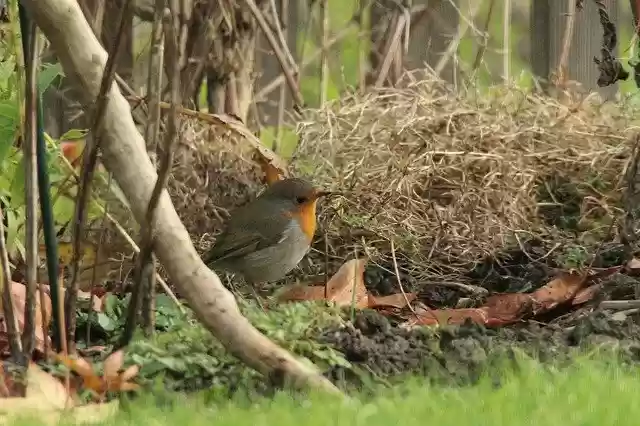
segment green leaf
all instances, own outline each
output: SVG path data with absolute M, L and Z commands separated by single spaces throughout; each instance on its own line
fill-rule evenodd
M 83 139 L 88 133 L 89 132 L 85 129 L 71 129 L 68 131 L 59 138 L 60 141 L 67 141 L 72 140 Z
M 25 202 L 25 178 L 26 174 L 24 161 L 20 161 L 17 165 L 13 177 L 10 191 L 11 197 L 11 205 L 15 208 L 19 207 L 24 206 Z
M 110 317 L 105 314 L 101 312 L 100 312 L 98 313 L 97 314 L 97 321 L 100 326 L 103 330 L 108 332 L 110 331 L 114 331 L 116 328 L 116 324 Z
M 0 102 L 0 165 L 4 162 L 6 156 L 9 150 L 13 145 L 19 121 L 19 112 L 16 104 L 12 102 Z
M 57 63 L 58 64 L 43 64 L 41 69 L 38 74 L 38 82 L 37 82 L 39 93 L 44 92 L 52 83 L 58 76 L 64 75 L 61 65 Z
M 53 212 L 54 218 L 57 223 L 63 224 L 68 222 L 72 220 L 75 212 L 75 201 L 66 196 L 62 195 L 57 199 L 53 208 Z

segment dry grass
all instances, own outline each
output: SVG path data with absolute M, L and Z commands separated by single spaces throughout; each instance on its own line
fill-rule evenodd
M 535 238 L 560 241 L 570 237 L 584 244 L 602 239 L 613 216 L 619 214 L 620 181 L 630 150 L 627 138 L 634 129 L 628 115 L 610 106 L 598 108 L 589 103 L 568 105 L 515 90 L 497 89 L 491 97 L 455 96 L 438 82 L 422 81 L 401 89 L 385 89 L 362 97 L 352 96 L 310 113 L 298 128 L 301 141 L 294 164 L 299 175 L 309 176 L 321 186 L 347 193 L 321 209 L 322 225 L 331 243 L 332 254 L 339 257 L 352 253 L 354 245 L 366 251 L 374 261 L 389 265 L 389 242 L 392 238 L 404 258 L 403 265 L 411 274 L 428 280 L 456 275 L 504 248 Z

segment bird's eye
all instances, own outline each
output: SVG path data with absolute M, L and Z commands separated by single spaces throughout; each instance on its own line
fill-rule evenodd
M 300 196 L 296 197 L 296 203 L 301 204 L 305 203 L 307 200 L 307 198 L 303 196 Z

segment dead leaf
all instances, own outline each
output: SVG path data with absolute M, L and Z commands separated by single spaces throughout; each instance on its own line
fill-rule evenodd
M 110 354 L 105 360 L 103 369 L 105 378 L 117 377 L 118 373 L 122 366 L 124 361 L 124 351 L 121 349 Z
M 364 284 L 364 267 L 367 261 L 366 259 L 353 259 L 343 264 L 340 268 L 329 281 L 326 288 L 327 300 L 334 302 L 339 306 L 351 306 L 353 302 L 356 308 L 367 308 L 369 305 L 369 295 Z M 317 300 L 325 300 L 325 286 L 294 286 L 279 295 L 279 300 L 284 301 Z
M 103 422 L 109 417 L 115 414 L 119 406 L 117 401 L 106 404 L 93 404 L 78 406 L 59 380 L 42 370 L 35 363 L 30 363 L 27 372 L 27 391 L 25 397 L 20 397 L 0 399 L 0 424 L 14 424 L 16 419 L 26 416 L 35 420 L 40 424 L 55 425 L 60 423 L 62 419 L 69 421 L 73 424 L 78 423 L 84 424 L 88 423 Z
M 416 299 L 417 295 L 416 293 L 398 293 L 394 294 L 385 296 L 377 296 L 369 295 L 369 308 L 380 308 L 391 307 L 399 309 L 405 308 L 411 302 Z
M 630 259 L 624 267 L 625 271 L 630 275 L 635 275 L 640 274 L 640 259 L 634 258 Z
M 551 310 L 562 304 L 572 300 L 580 290 L 588 286 L 589 277 L 582 273 L 563 273 L 544 286 L 533 292 L 531 296 L 536 304 L 535 310 L 535 314 L 537 314 Z
M 418 318 L 409 318 L 404 326 L 423 325 L 452 324 L 461 324 L 468 320 L 490 327 L 496 327 L 511 324 L 549 311 L 561 305 L 569 303 L 575 305 L 587 302 L 596 294 L 599 287 L 595 282 L 611 275 L 619 271 L 619 266 L 598 271 L 592 275 L 576 272 L 562 273 L 544 286 L 531 293 L 507 293 L 495 294 L 487 298 L 484 305 L 478 308 L 468 308 L 435 310 L 423 309 L 418 311 Z
M 130 367 L 120 374 L 119 371 L 122 366 L 124 359 L 124 354 L 123 350 L 118 350 L 110 355 L 105 359 L 103 371 L 105 375 L 101 376 L 97 375 L 96 370 L 90 362 L 84 358 L 60 354 L 56 354 L 55 357 L 58 361 L 77 374 L 82 378 L 82 387 L 93 392 L 97 401 L 101 401 L 106 392 L 121 392 L 138 389 L 140 385 L 130 382 L 139 372 L 139 368 Z

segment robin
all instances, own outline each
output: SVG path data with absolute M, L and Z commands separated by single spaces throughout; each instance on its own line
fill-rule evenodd
M 232 211 L 225 230 L 217 239 L 214 245 L 203 257 L 205 264 L 212 269 L 220 268 L 229 272 L 241 274 L 255 293 L 254 285 L 261 282 L 277 281 L 282 278 L 298 264 L 309 250 L 316 228 L 316 205 L 319 198 L 330 193 L 324 191 L 320 191 L 307 181 L 299 178 L 290 178 L 277 181 L 271 185 L 254 200 Z

